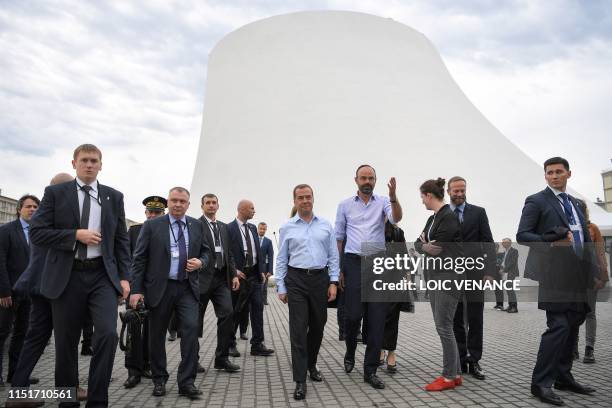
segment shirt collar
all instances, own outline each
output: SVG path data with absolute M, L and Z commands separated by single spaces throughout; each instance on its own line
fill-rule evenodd
M 465 202 L 458 206 L 456 206 L 451 202 L 449 205 L 454 212 L 455 208 L 459 208 L 460 212 L 463 213 L 466 205 L 466 202 Z
M 304 223 L 306 222 L 300 218 L 299 214 L 296 214 L 295 216 L 290 219 L 290 221 L 294 223 L 298 223 L 300 220 L 303 224 Z M 311 221 L 312 222 L 316 220 L 318 220 L 318 218 L 315 213 L 314 215 L 313 213 L 313 217 Z
M 89 184 L 86 183 L 77 177 L 76 176 L 77 190 L 81 189 L 80 188 L 79 186 L 89 185 L 94 193 L 98 194 L 98 184 L 97 179 L 92 182 Z
M 240 227 L 241 227 L 246 224 L 248 224 L 248 219 L 246 222 L 242 222 L 241 220 L 236 217 L 236 221 Z
M 19 220 L 21 224 L 23 229 L 29 228 L 29 223 L 23 219 L 24 218 L 19 217 Z
M 171 225 L 175 223 L 178 220 L 170 214 L 168 214 L 170 222 Z M 186 224 L 186 217 L 185 214 L 180 220 L 185 226 Z
M 376 201 L 376 200 L 378 196 L 376 194 L 372 194 L 369 201 Z M 358 191 L 354 196 L 354 201 L 356 201 L 360 200 L 362 201 L 358 194 Z
M 558 198 L 559 194 L 563 193 L 563 192 L 554 188 L 550 186 L 547 187 L 555 194 L 556 198 L 557 196 Z
M 213 224 L 211 223 L 216 222 L 216 220 L 214 221 L 207 216 L 205 215 L 203 215 L 204 217 L 208 222 L 208 223 Z

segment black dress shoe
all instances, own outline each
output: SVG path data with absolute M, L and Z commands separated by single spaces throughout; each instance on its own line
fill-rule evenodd
M 560 390 L 566 391 L 570 391 L 575 393 L 587 395 L 595 392 L 595 389 L 593 387 L 582 385 L 574 381 L 575 382 L 569 383 L 563 383 L 557 382 L 554 384 L 554 388 Z
M 93 354 L 93 350 L 91 346 L 83 345 L 81 349 L 81 355 L 86 356 L 92 356 Z
M 132 388 L 139 384 L 141 381 L 141 377 L 139 376 L 129 376 L 127 380 L 123 384 L 125 388 Z
M 497 304 L 493 309 L 498 311 L 502 311 L 504 310 L 503 305 L 501 305 Z
M 164 382 L 159 384 L 154 384 L 154 387 L 152 395 L 158 397 L 160 397 L 166 395 L 166 390 Z
M 301 400 L 305 398 L 306 394 L 306 383 L 302 382 L 297 382 L 296 385 L 293 395 L 294 400 Z
M 150 369 L 151 368 L 145 368 L 142 373 L 142 376 L 146 378 L 151 379 L 152 377 L 152 373 Z
M 354 354 L 352 355 L 350 355 L 347 353 L 344 358 L 344 369 L 346 373 L 350 373 L 353 369 L 355 364 L 355 359 Z
M 323 381 L 323 377 L 321 373 L 316 366 L 309 368 L 309 375 L 311 380 L 317 382 L 321 382 Z
M 214 368 L 218 370 L 223 370 L 229 372 L 236 372 L 240 370 L 240 366 L 236 364 L 234 364 L 227 359 L 224 361 L 215 361 Z
M 587 346 L 585 349 L 585 351 L 583 359 L 583 363 L 588 364 L 593 364 L 595 363 L 594 350 L 592 347 Z
M 549 388 L 543 388 L 533 385 L 532 384 L 531 389 L 531 394 L 538 398 L 543 402 L 555 405 L 560 406 L 564 405 L 564 401 Z
M 264 345 L 266 344 L 262 343 L 258 345 L 253 345 L 251 348 L 250 354 L 256 356 L 269 356 L 274 353 L 274 349 L 269 349 Z
M 476 379 L 483 380 L 485 379 L 485 375 L 484 372 L 480 366 L 478 362 L 468 363 L 469 367 L 469 372 L 472 376 L 476 378 Z
M 510 307 L 506 310 L 507 312 L 508 313 L 518 313 L 518 309 L 515 307 Z
M 175 341 L 177 338 L 177 332 L 170 332 L 170 335 L 168 337 L 168 341 Z
M 461 363 L 461 371 L 463 374 L 467 374 L 469 370 L 468 369 L 468 364 L 466 363 Z
M 237 350 L 235 346 L 229 348 L 228 355 L 232 357 L 240 357 L 241 355 L 241 353 Z
M 199 399 L 202 394 L 202 392 L 193 385 L 188 386 L 183 388 L 179 388 L 179 395 L 187 397 L 192 400 L 196 400 Z
M 247 335 L 245 334 L 247 333 L 241 333 L 240 335 L 240 339 L 243 340 L 247 340 L 249 339 Z
M 197 369 L 197 373 L 205 373 L 206 371 L 206 369 L 199 363 L 198 362 Z
M 370 384 L 373 388 L 378 389 L 384 389 L 385 385 L 383 381 L 375 374 L 371 374 L 364 377 L 364 382 Z

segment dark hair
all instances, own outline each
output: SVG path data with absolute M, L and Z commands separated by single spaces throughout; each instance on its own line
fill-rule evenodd
M 35 196 L 30 194 L 26 194 L 19 198 L 17 205 L 17 213 L 18 217 L 20 215 L 20 211 L 22 208 L 26 200 L 29 199 L 33 201 L 38 205 L 40 205 L 40 200 Z
M 466 185 L 467 183 L 467 182 L 463 177 L 459 176 L 454 176 L 450 178 L 447 184 L 449 189 L 450 189 L 451 184 L 454 182 L 463 181 Z
M 293 196 L 294 200 L 296 196 L 296 192 L 298 189 L 309 188 L 313 196 L 314 194 L 312 187 L 307 184 L 299 184 L 295 186 L 293 190 Z
M 75 149 L 73 153 L 73 159 L 76 160 L 80 152 L 94 153 L 98 154 L 100 160 L 102 160 L 102 154 L 99 148 L 96 146 L 92 144 L 82 144 Z
M 550 158 L 544 162 L 544 170 L 546 171 L 547 166 L 557 164 L 562 164 L 567 171 L 570 171 L 570 167 L 569 162 L 565 159 L 561 157 L 554 157 Z
M 174 187 L 169 190 L 169 194 L 173 192 L 173 191 L 177 191 L 181 193 L 186 193 L 189 197 L 190 195 L 189 191 L 185 188 L 179 186 L 175 186 L 177 187 Z
M 370 167 L 373 171 L 376 178 L 376 170 L 371 165 L 367 164 L 362 164 L 357 168 L 355 173 L 355 177 L 357 177 L 359 170 L 365 167 Z
M 433 179 L 425 181 L 420 187 L 420 192 L 423 194 L 431 193 L 435 197 L 443 201 L 444 196 L 444 192 L 445 180 L 442 178 L 438 178 L 437 180 L 433 180 Z
M 267 226 L 267 223 L 262 221 L 263 222 L 259 222 L 258 225 L 259 226 L 263 225 L 266 226 Z
M 290 218 L 294 217 L 296 215 L 297 211 L 297 207 L 293 206 L 290 213 Z
M 205 199 L 208 198 L 214 198 L 218 201 L 217 202 L 219 201 L 217 196 L 215 194 L 209 193 L 207 193 L 203 195 L 201 199 L 201 204 L 204 204 Z

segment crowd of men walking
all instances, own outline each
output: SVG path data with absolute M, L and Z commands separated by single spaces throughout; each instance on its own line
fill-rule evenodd
M 127 389 L 137 386 L 144 377 L 153 379 L 153 396 L 165 396 L 167 380 L 166 335 L 174 320 L 180 343 L 181 359 L 177 372 L 178 394 L 198 400 L 202 393 L 195 385 L 196 375 L 206 372 L 199 359 L 204 315 L 210 301 L 217 319 L 214 368 L 231 373 L 241 370 L 229 357 L 238 357 L 236 334 L 245 339 L 249 317 L 251 326 L 250 355 L 264 357 L 275 353 L 264 342 L 264 306 L 267 302 L 267 280 L 273 273 L 273 244 L 266 236 L 266 223 L 251 224 L 256 209 L 249 199 L 238 202 L 236 219 L 226 224 L 217 219 L 220 202 L 216 194 L 206 193 L 200 200 L 202 216 L 198 219 L 186 215 L 192 199 L 187 188 L 173 187 L 166 198 L 154 195 L 143 200 L 147 221 L 126 231 L 123 194 L 97 181 L 103 155 L 95 145 L 86 144 L 75 148 L 72 164 L 77 175 L 59 174 L 52 179 L 41 200 L 30 194 L 19 199 L 19 219 L 0 228 L 0 348 L 11 333 L 7 380 L 15 390 L 38 383 L 31 375 L 53 332 L 55 337 L 55 386 L 74 390 L 74 394 L 59 405 L 72 406 L 86 400 L 89 407 L 108 406 L 108 390 L 119 337 L 117 332 L 118 298 L 126 302 L 126 311 L 121 313 L 121 349 L 126 351 Z M 280 229 L 275 277 L 279 300 L 288 305 L 293 377 L 296 384 L 293 396 L 297 401 L 307 396 L 306 378 L 318 383 L 325 379 L 316 365 L 330 303 L 338 300 L 340 340 L 345 342 L 344 370 L 349 374 L 355 367 L 358 340 L 367 344 L 362 368 L 364 381 L 377 390 L 386 388 L 377 370 L 385 366 L 389 375 L 396 372 L 397 325 L 403 305 L 362 298 L 362 269 L 387 250 L 386 243 L 406 241 L 397 224 L 403 218 L 395 177 L 388 180 L 388 196 L 375 194 L 376 170 L 368 164 L 359 166 L 355 174 L 357 193 L 339 203 L 334 225 L 314 212 L 315 190 L 306 183 L 293 188 L 294 212 Z M 525 275 L 539 281 L 540 308 L 546 311 L 548 328 L 542 338 L 532 378 L 532 395 L 556 406 L 564 403 L 552 388 L 590 395 L 595 389 L 576 381 L 571 373 L 580 325 L 587 319 L 587 345 L 584 362 L 594 362 L 595 322 L 595 296 L 608 280 L 605 254 L 600 251 L 601 235 L 588 218 L 586 204 L 564 192 L 571 173 L 567 160 L 556 157 L 543 163 L 547 188 L 526 199 L 516 239 L 530 248 Z M 469 269 L 466 275 L 435 268 L 424 271 L 426 280 L 512 280 L 518 277 L 518 252 L 507 237 L 502 242 L 503 251 L 496 250 L 485 209 L 466 201 L 467 180 L 459 176 L 425 181 L 420 187 L 422 204 L 432 213 L 413 247 L 426 258 L 476 257 L 485 253 L 490 261 L 484 270 Z M 455 288 L 428 292 L 434 324 L 442 345 L 442 374 L 424 387 L 429 392 L 461 387 L 466 373 L 479 380 L 487 378 L 482 366 L 484 291 L 460 291 Z M 79 387 L 78 346 L 82 331 L 86 338 L 88 320 L 93 328 L 92 342 L 81 350 L 91 352 L 87 389 Z M 496 294 L 496 309 L 518 313 L 516 293 L 508 291 L 509 308 L 503 309 L 503 292 Z M 41 406 L 43 401 L 8 399 L 7 406 Z M 451 203 L 443 202 L 447 192 Z

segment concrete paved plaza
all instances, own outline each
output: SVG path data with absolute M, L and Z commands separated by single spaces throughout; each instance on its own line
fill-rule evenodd
M 146 379 L 134 389 L 126 390 L 122 385 L 128 373 L 123 366 L 123 353 L 118 350 L 110 390 L 111 407 L 185 407 L 190 406 L 213 407 L 332 407 L 336 406 L 359 407 L 534 407 L 547 406 L 529 395 L 529 384 L 540 336 L 545 327 L 545 316 L 534 303 L 519 304 L 519 314 L 511 314 L 492 310 L 492 302 L 485 305 L 485 350 L 481 364 L 487 375 L 486 381 L 479 381 L 469 376 L 465 377 L 464 385 L 456 389 L 439 393 L 426 393 L 422 387 L 441 373 L 441 348 L 432 320 L 429 303 L 417 302 L 415 314 L 401 313 L 398 346 L 398 372 L 392 376 L 382 370 L 378 370 L 386 385 L 386 390 L 375 390 L 362 381 L 362 363 L 365 346 L 358 346 L 356 368 L 349 376 L 343 372 L 342 363 L 345 347 L 338 339 L 335 309 L 330 309 L 318 365 L 326 380 L 321 383 L 308 382 L 307 400 L 297 402 L 292 399 L 294 385 L 291 372 L 287 306 L 279 302 L 270 288 L 269 305 L 265 307 L 265 343 L 277 351 L 272 357 L 250 357 L 248 341 L 239 340 L 239 350 L 243 355 L 233 360 L 243 368 L 240 372 L 231 374 L 214 370 L 213 365 L 216 330 L 213 308 L 209 305 L 206 316 L 204 336 L 201 340 L 201 361 L 208 371 L 197 378 L 196 385 L 204 392 L 202 400 L 193 402 L 177 395 L 176 372 L 180 357 L 179 342 L 167 342 L 169 381 L 167 385 L 168 394 L 162 398 L 151 397 L 152 383 Z M 574 374 L 578 381 L 591 384 L 597 388 L 596 394 L 587 397 L 559 391 L 569 407 L 612 407 L 612 383 L 609 378 L 612 364 L 612 303 L 598 303 L 597 364 L 585 365 L 580 361 L 575 363 Z M 42 380 L 36 387 L 53 387 L 54 351 L 52 342 L 33 374 Z M 82 381 L 86 385 L 89 358 L 80 356 L 80 369 Z M 584 327 L 581 331 L 580 348 L 581 358 L 584 348 Z M 0 392 L 4 402 L 7 391 L 5 387 Z

